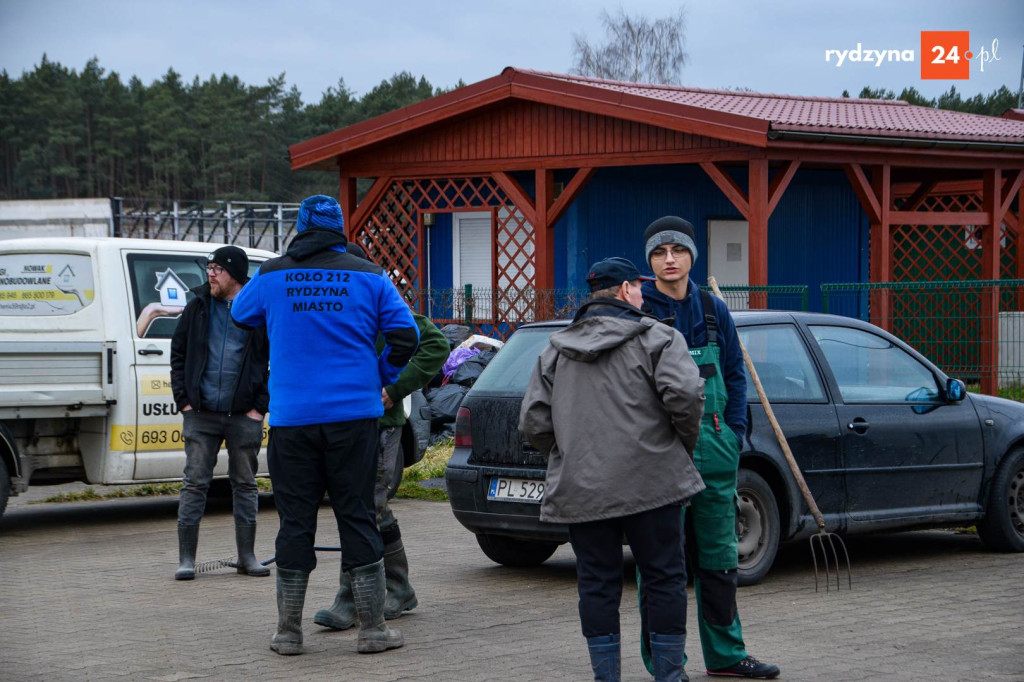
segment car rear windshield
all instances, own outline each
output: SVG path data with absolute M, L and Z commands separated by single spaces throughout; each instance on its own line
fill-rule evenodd
M 524 393 L 537 359 L 547 344 L 550 333 L 556 329 L 554 326 L 524 329 L 514 333 L 489 364 L 474 385 L 473 391 L 511 392 Z

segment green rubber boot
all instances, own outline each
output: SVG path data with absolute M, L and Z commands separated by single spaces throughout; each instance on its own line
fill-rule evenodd
M 360 627 L 357 648 L 358 653 L 376 653 L 404 646 L 404 640 L 401 633 L 388 627 L 385 621 L 383 611 L 386 592 L 384 563 L 382 559 L 376 563 L 354 568 L 351 572 L 355 607 Z
M 340 576 L 340 586 L 333 603 L 329 608 L 318 610 L 313 619 L 316 624 L 335 630 L 346 630 L 354 626 L 357 620 L 352 590 L 351 573 L 342 570 Z
M 303 653 L 303 638 L 301 626 L 301 620 L 309 574 L 303 571 L 277 568 L 277 589 L 278 623 L 276 632 L 271 639 L 270 648 L 277 653 L 283 655 L 297 655 Z

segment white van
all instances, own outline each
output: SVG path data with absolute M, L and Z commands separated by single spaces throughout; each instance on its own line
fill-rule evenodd
M 184 306 L 192 296 L 189 290 L 205 281 L 206 256 L 222 244 L 131 239 L 66 237 L 0 241 L 0 515 L 10 495 L 22 492 L 31 484 L 78 480 L 99 484 L 122 484 L 181 480 L 184 466 L 181 417 L 173 400 L 170 381 L 170 340 Z M 249 248 L 250 274 L 274 253 Z M 216 477 L 227 477 L 227 452 L 222 450 L 215 472 Z M 259 455 L 259 474 L 267 475 L 265 446 Z

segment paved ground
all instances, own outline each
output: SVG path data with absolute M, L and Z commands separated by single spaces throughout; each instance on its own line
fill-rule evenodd
M 319 569 L 312 575 L 304 620 L 307 654 L 297 657 L 278 657 L 267 646 L 276 618 L 273 578 L 247 578 L 228 572 L 205 574 L 192 583 L 176 583 L 171 577 L 176 564 L 175 498 L 87 503 L 27 505 L 17 497 L 0 526 L 0 680 L 290 680 L 567 681 L 592 679 L 577 621 L 573 556 L 567 546 L 537 570 L 511 570 L 491 564 L 452 516 L 446 504 L 415 501 L 396 502 L 421 607 L 396 622 L 408 642 L 403 649 L 373 656 L 355 654 L 355 632 L 329 633 L 312 624 L 312 612 L 332 601 L 339 565 L 338 555 L 322 554 Z M 815 594 L 806 542 L 786 550 L 765 584 L 740 591 L 740 608 L 747 641 L 753 654 L 779 663 L 785 680 L 1024 680 L 1024 556 L 985 553 L 974 536 L 942 532 L 921 532 L 851 540 L 855 590 Z M 231 556 L 234 551 L 231 513 L 223 501 L 214 501 L 202 526 L 200 559 Z M 624 680 L 649 681 L 633 643 L 638 629 L 634 589 L 628 583 L 623 598 Z M 269 496 L 262 496 L 257 554 L 270 555 L 277 521 Z M 691 636 L 687 669 L 692 680 L 704 679 L 699 646 Z M 329 508 L 321 508 L 321 544 L 335 544 Z

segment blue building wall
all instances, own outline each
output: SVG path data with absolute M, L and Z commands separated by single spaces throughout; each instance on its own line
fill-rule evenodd
M 598 171 L 555 227 L 555 287 L 586 289 L 585 280 L 589 263 L 611 256 L 625 256 L 646 271 L 641 233 L 652 220 L 673 213 L 691 221 L 695 227 L 700 255 L 691 274 L 700 284 L 707 281 L 708 220 L 744 220 L 737 210 L 698 165 L 608 168 Z M 841 171 L 802 169 L 796 173 L 769 222 L 768 285 L 809 285 L 810 310 L 820 310 L 820 284 L 827 282 L 859 282 L 868 280 L 868 224 L 849 182 Z M 431 286 L 450 287 L 452 280 L 451 215 L 438 213 L 430 237 Z M 746 187 L 746 172 L 738 168 L 734 178 L 741 187 Z M 532 193 L 531 177 L 518 177 L 527 192 Z

